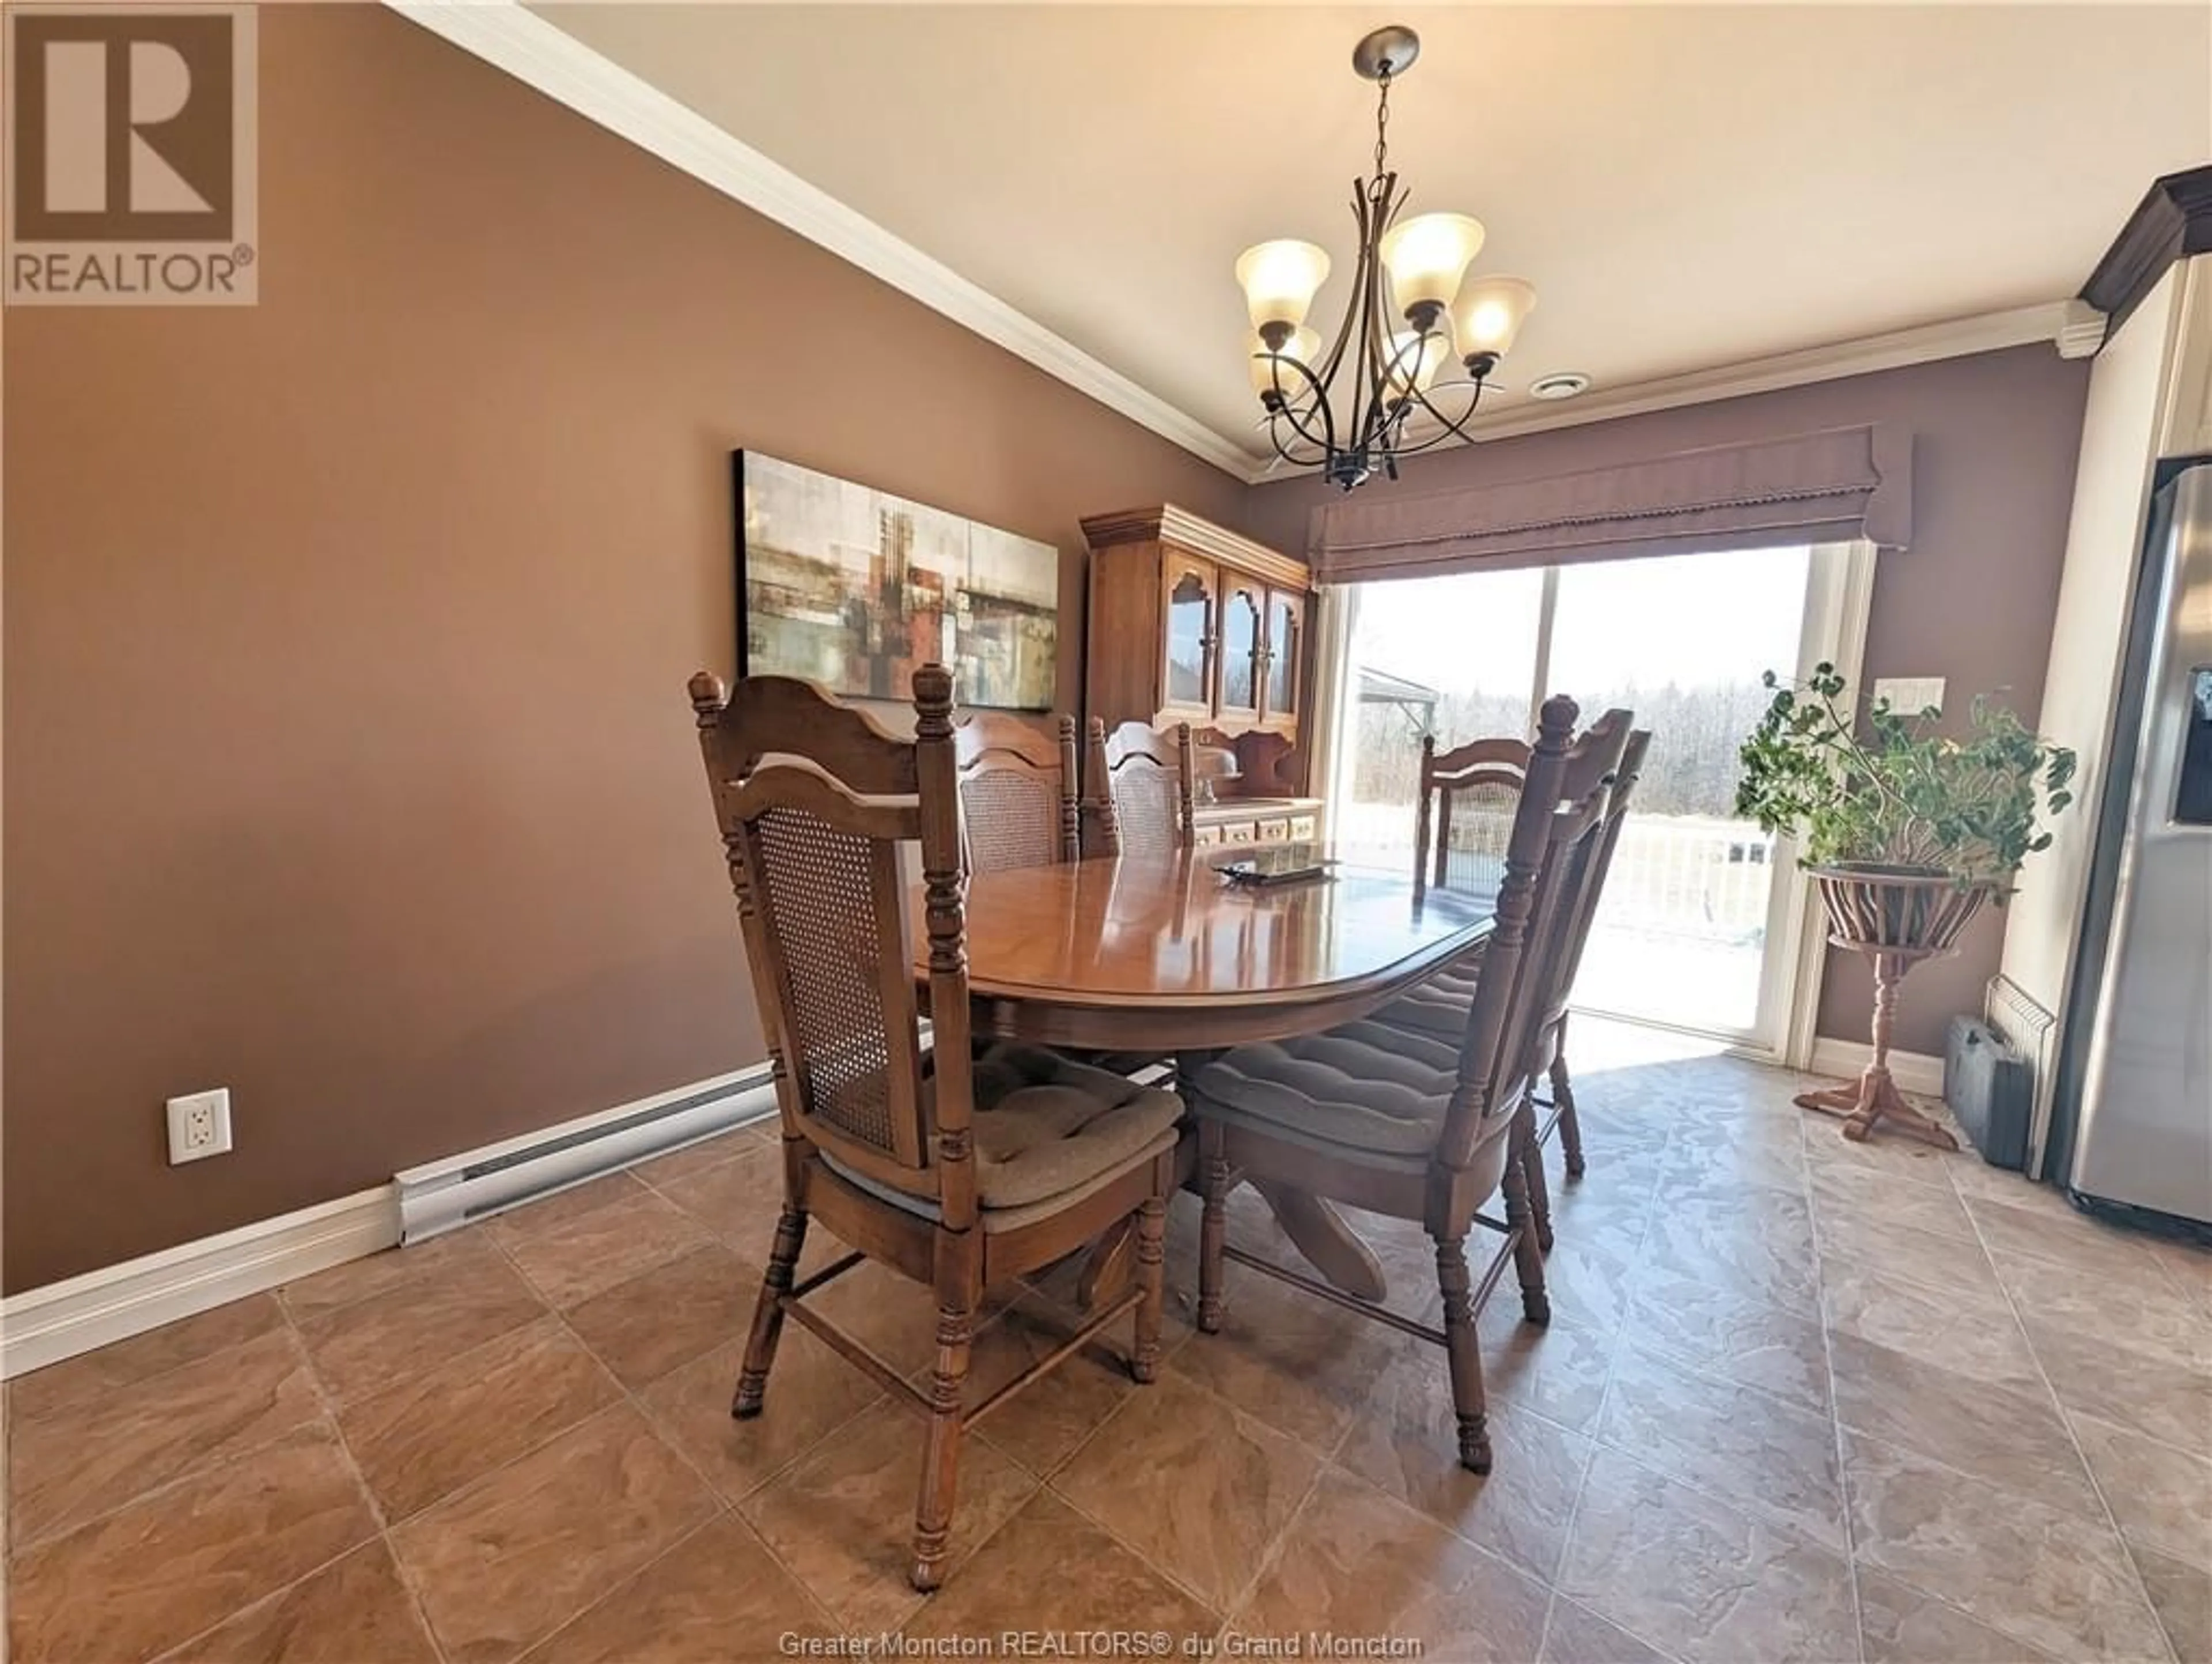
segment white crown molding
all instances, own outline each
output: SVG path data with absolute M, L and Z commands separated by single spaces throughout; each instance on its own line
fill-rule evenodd
M 1125 417 L 1237 478 L 1243 478 L 1254 465 L 1251 453 L 1078 348 L 999 298 L 808 182 L 654 86 L 607 58 L 514 0 L 385 0 L 392 9 L 885 283 Z
M 2106 314 L 2085 301 L 2077 298 L 2065 302 L 2066 316 L 2057 334 L 2057 346 L 2061 357 L 2070 360 L 2094 356 L 2101 349 L 2110 321 Z
M 532 12 L 518 0 L 383 0 L 390 9 L 899 290 L 1210 464 L 1251 485 L 1276 480 L 1275 468 L 1245 447 L 1155 394 Z M 2078 301 L 2062 301 L 1966 317 L 1593 393 L 1553 405 L 1527 401 L 1469 424 L 1476 441 L 1540 432 L 2037 343 L 2053 344 L 2066 357 L 2088 356 L 2101 343 L 2104 318 Z
M 1527 401 L 1467 424 L 1474 442 L 1552 430 L 1887 370 L 2038 343 L 2063 345 L 2066 331 L 2075 326 L 2070 309 L 2078 302 L 2056 302 L 1940 322 L 1601 391 L 1553 403 Z M 1254 484 L 1273 477 L 1264 466 L 1250 475 Z

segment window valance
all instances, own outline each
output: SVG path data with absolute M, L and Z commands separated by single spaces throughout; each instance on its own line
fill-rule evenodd
M 1643 461 L 1541 478 L 1473 485 L 1431 494 L 1399 497 L 1377 488 L 1315 510 L 1310 527 L 1310 559 L 1322 582 L 1341 582 L 1624 557 L 1866 539 L 1886 549 L 1910 546 L 1911 503 L 1911 432 L 1890 424 L 1868 424 L 1673 454 Z

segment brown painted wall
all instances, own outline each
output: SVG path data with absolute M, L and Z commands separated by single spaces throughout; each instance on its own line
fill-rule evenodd
M 1954 712 L 1973 692 L 2002 690 L 2027 719 L 2037 711 L 2053 621 L 2087 384 L 2087 361 L 2063 362 L 2049 346 L 2032 346 L 1491 442 L 1413 460 L 1401 487 L 1413 493 L 1548 476 L 1745 439 L 1882 419 L 1906 424 L 1915 432 L 1913 547 L 1879 561 L 1864 661 L 1865 677 L 1943 675 Z M 1904 1049 L 1939 1053 L 1949 1015 L 1980 1009 L 1983 986 L 1997 968 L 2002 915 L 1990 912 L 1972 928 L 1958 956 L 1920 967 L 1906 985 L 1895 1044 Z M 1304 553 L 1309 511 L 1331 493 L 1311 481 L 1253 486 L 1244 511 L 1247 533 L 1291 552 Z M 1871 979 L 1856 956 L 1832 953 L 1820 999 L 1819 1033 L 1864 1042 L 1871 1014 Z M 2021 882 L 2036 881 L 2032 860 Z
M 1242 506 L 1242 485 L 381 9 L 344 4 L 261 11 L 262 303 L 254 310 L 14 310 L 5 329 L 6 1285 L 12 1291 L 378 1183 L 398 1167 L 737 1067 L 761 1054 L 682 687 L 696 667 L 731 667 L 729 448 L 751 445 L 1059 544 L 1064 554 L 1064 702 L 1079 689 L 1081 515 L 1167 497 L 1224 519 Z M 215 1083 L 234 1088 L 237 1152 L 201 1165 L 165 1166 L 161 1100 Z

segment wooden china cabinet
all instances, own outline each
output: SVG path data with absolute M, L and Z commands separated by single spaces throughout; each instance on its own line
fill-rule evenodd
M 1158 728 L 1188 722 L 1200 748 L 1200 802 L 1197 818 L 1201 844 L 1277 841 L 1318 835 L 1320 799 L 1309 795 L 1308 753 L 1300 735 L 1311 678 L 1311 573 L 1304 564 L 1171 504 L 1087 517 L 1081 523 L 1091 555 L 1086 650 L 1086 714 L 1112 727 L 1133 720 Z

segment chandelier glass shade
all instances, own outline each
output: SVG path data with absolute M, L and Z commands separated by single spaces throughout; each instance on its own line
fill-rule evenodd
M 1390 88 L 1419 56 L 1418 36 L 1396 26 L 1365 36 L 1353 52 L 1354 68 L 1379 86 L 1373 174 L 1354 184 L 1352 205 L 1358 235 L 1352 292 L 1334 337 L 1326 348 L 1306 319 L 1332 265 L 1327 253 L 1312 243 L 1285 238 L 1247 249 L 1235 265 L 1252 323 L 1252 384 L 1262 404 L 1266 431 L 1279 457 L 1295 466 L 1314 469 L 1347 491 L 1380 471 L 1395 479 L 1400 458 L 1469 436 L 1466 429 L 1498 363 L 1536 302 L 1534 288 L 1517 277 L 1467 277 L 1486 237 L 1480 221 L 1451 211 L 1402 216 L 1407 196 L 1387 163 L 1387 130 Z

